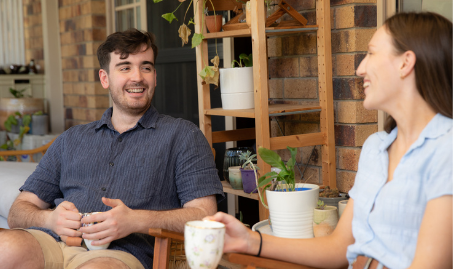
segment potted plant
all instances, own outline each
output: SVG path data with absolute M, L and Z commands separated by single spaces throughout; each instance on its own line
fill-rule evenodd
M 259 178 L 257 184 L 259 188 L 264 188 L 269 206 L 265 204 L 260 190 L 258 191 L 262 204 L 269 209 L 272 226 L 273 234 L 278 237 L 295 238 L 313 238 L 313 211 L 317 204 L 319 192 L 319 186 L 314 184 L 302 183 L 296 183 L 294 169 L 296 162 L 296 158 L 297 148 L 287 147 L 291 154 L 291 157 L 285 165 L 280 156 L 275 152 L 266 148 L 260 147 L 258 152 L 262 160 L 273 167 L 280 169 L 279 173 L 272 171 Z
M 0 150 L 17 150 L 21 149 L 21 146 L 24 135 L 30 130 L 29 126 L 31 121 L 31 115 L 23 115 L 17 111 L 14 115 L 10 115 L 5 122 L 4 125 L 7 131 L 10 132 L 7 136 L 8 138 L 4 144 L 0 145 Z M 8 161 L 15 161 L 16 157 L 12 156 L 8 158 Z
M 10 88 L 10 93 L 14 96 L 11 98 L 3 97 L 5 98 L 0 98 L 0 130 L 5 130 L 4 123 L 10 115 L 14 115 L 17 111 L 18 112 L 23 115 L 27 114 L 29 115 L 39 111 L 44 111 L 44 100 L 41 98 L 31 98 L 25 94 L 26 89 L 19 90 Z
M 243 189 L 245 193 L 256 193 L 257 191 L 256 179 L 257 175 L 256 170 L 260 169 L 252 162 L 257 161 L 256 154 L 252 154 L 251 152 L 247 150 L 247 152 L 245 152 L 241 153 L 240 157 L 239 157 L 241 161 L 244 161 L 241 168 L 240 167 L 241 175 L 242 179 Z
M 248 55 L 244 53 L 239 55 L 239 61 L 233 59 L 232 68 L 220 68 L 220 77 L 222 108 L 225 109 L 247 109 L 254 108 L 254 94 L 253 71 L 253 58 L 252 53 Z M 237 63 L 238 68 L 234 68 Z
M 323 201 L 325 205 L 336 206 L 337 206 L 339 201 L 346 200 L 349 198 L 347 194 L 342 196 L 337 188 L 332 189 L 328 186 L 326 186 L 319 194 L 319 200 Z
M 202 79 L 202 83 L 207 84 L 212 84 L 218 87 L 219 79 L 219 72 L 218 67 L 220 59 L 217 54 L 210 62 L 214 64 L 211 67 L 208 62 L 204 62 L 205 66 L 199 74 Z M 183 22 L 178 31 L 179 36 L 182 40 L 182 45 L 187 44 L 192 31 L 189 29 L 188 25 L 195 24 L 194 18 L 190 18 L 187 25 L 185 23 L 187 14 L 194 1 L 190 1 L 189 6 L 188 6 L 183 19 Z M 170 23 L 171 23 L 175 20 L 178 21 L 174 13 L 176 12 L 185 0 L 179 0 L 180 3 L 176 9 L 172 12 L 163 14 L 162 17 Z M 194 33 L 192 37 L 192 48 L 194 48 L 201 44 L 204 38 L 203 33 Z M 203 10 L 207 10 L 206 4 L 209 2 L 212 6 L 213 12 L 215 13 L 214 5 L 211 0 L 197 0 L 195 4 L 202 4 Z M 206 13 L 208 12 L 203 12 L 202 17 L 202 24 L 201 28 L 203 28 L 206 23 Z M 215 22 L 214 25 L 217 26 L 218 17 L 213 18 Z M 153 0 L 154 3 L 158 3 L 164 0 Z M 220 22 L 222 17 L 220 14 L 215 16 L 220 16 Z M 221 28 L 221 22 L 220 25 Z
M 206 26 L 209 32 L 212 33 L 216 32 L 220 32 L 222 28 L 222 20 L 223 16 L 214 13 L 214 15 L 209 15 L 208 10 L 208 8 L 205 8 L 205 16 Z
M 323 201 L 318 200 L 317 206 L 314 210 L 313 219 L 313 232 L 315 237 L 319 237 L 326 236 L 332 233 L 335 229 L 337 225 L 338 221 L 337 207 L 333 206 L 325 205 Z

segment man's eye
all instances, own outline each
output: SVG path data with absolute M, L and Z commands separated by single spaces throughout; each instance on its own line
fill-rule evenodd
M 129 70 L 129 67 L 124 67 L 119 70 L 121 71 L 125 71 Z
M 143 67 L 144 70 L 148 71 L 152 71 L 152 68 L 150 67 Z

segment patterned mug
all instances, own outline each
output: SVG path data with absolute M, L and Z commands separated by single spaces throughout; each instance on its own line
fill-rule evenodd
M 94 246 L 90 243 L 95 240 L 85 239 L 84 240 L 85 244 L 88 249 L 91 250 L 101 250 L 106 249 L 108 248 L 110 243 L 105 244 L 96 246 Z M 88 213 L 79 213 L 82 217 L 82 218 L 99 213 L 102 213 L 100 212 L 90 212 Z M 94 223 L 86 223 L 82 224 L 82 227 L 86 227 L 91 226 L 95 224 L 97 224 L 97 222 L 92 222 Z
M 225 229 L 225 225 L 222 223 L 214 221 L 190 221 L 185 224 L 184 238 L 185 252 L 188 264 L 191 269 L 215 269 L 217 266 L 222 256 L 223 252 Z

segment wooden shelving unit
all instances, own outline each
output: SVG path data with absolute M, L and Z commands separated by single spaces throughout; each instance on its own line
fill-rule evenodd
M 261 146 L 272 150 L 283 149 L 287 146 L 298 147 L 322 145 L 322 163 L 323 185 L 328 185 L 336 188 L 336 175 L 334 129 L 331 41 L 330 16 L 330 0 L 316 0 L 316 25 L 281 27 L 265 27 L 265 6 L 263 0 L 250 0 L 252 21 L 250 28 L 246 29 L 226 31 L 215 33 L 207 33 L 206 29 L 202 29 L 202 22 L 203 6 L 199 3 L 195 12 L 195 32 L 203 34 L 205 38 L 200 46 L 196 47 L 197 73 L 200 73 L 208 59 L 207 39 L 231 37 L 245 37 L 250 36 L 252 41 L 255 102 L 255 109 L 233 110 L 226 110 L 219 108 L 211 108 L 210 99 L 210 85 L 202 85 L 200 76 L 198 79 L 198 88 L 200 127 L 210 144 L 223 142 L 256 139 L 257 149 Z M 268 81 L 267 36 L 296 34 L 306 32 L 317 32 L 318 80 L 319 103 L 295 105 L 291 104 L 269 104 Z M 301 134 L 278 137 L 270 137 L 270 117 L 320 111 L 320 133 Z M 255 118 L 255 128 L 216 132 L 212 132 L 211 116 L 227 116 L 251 118 Z M 227 182 L 223 182 L 224 192 L 254 199 L 258 199 L 258 194 L 247 194 L 240 190 L 233 190 Z M 263 174 L 270 171 L 270 167 L 258 157 L 258 165 L 261 169 L 259 173 Z M 268 218 L 268 212 L 260 203 L 260 210 L 259 214 L 261 220 Z M 215 7 L 218 3 L 226 0 L 213 0 Z

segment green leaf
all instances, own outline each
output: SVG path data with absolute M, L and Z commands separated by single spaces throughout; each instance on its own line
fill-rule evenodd
M 212 70 L 212 66 L 205 66 L 205 68 L 199 73 L 200 77 L 202 77 L 204 81 L 205 77 L 209 76 L 213 76 L 214 74 L 214 70 Z
M 22 125 L 25 126 L 29 126 L 31 122 L 31 116 L 29 115 L 24 115 L 22 121 Z
M 153 0 L 154 3 L 158 3 L 164 1 L 162 0 Z
M 262 187 L 268 184 L 273 180 L 271 179 L 277 178 L 278 174 L 276 172 L 272 171 L 267 173 L 266 174 L 258 179 L 258 187 Z
M 178 20 L 174 14 L 172 13 L 165 13 L 167 14 L 163 14 L 162 17 L 163 18 L 166 20 L 170 23 L 174 20 L 178 21 Z
M 281 158 L 278 154 L 271 150 L 261 147 L 258 150 L 259 155 L 263 161 L 272 166 L 275 167 L 282 169 L 282 170 L 286 170 L 286 168 Z
M 244 62 L 244 66 L 249 67 L 253 66 L 253 59 L 252 54 L 246 55 L 248 54 L 242 53 L 244 54 L 240 54 L 239 58 Z
M 195 19 L 191 18 L 188 23 L 188 25 L 193 24 L 195 25 L 194 20 Z
M 6 143 L 2 145 L 1 144 L 0 149 L 8 150 L 6 149 L 8 149 L 8 145 Z
M 192 48 L 194 48 L 200 44 L 201 44 L 201 43 L 204 38 L 203 34 L 199 33 L 195 33 L 192 38 Z

